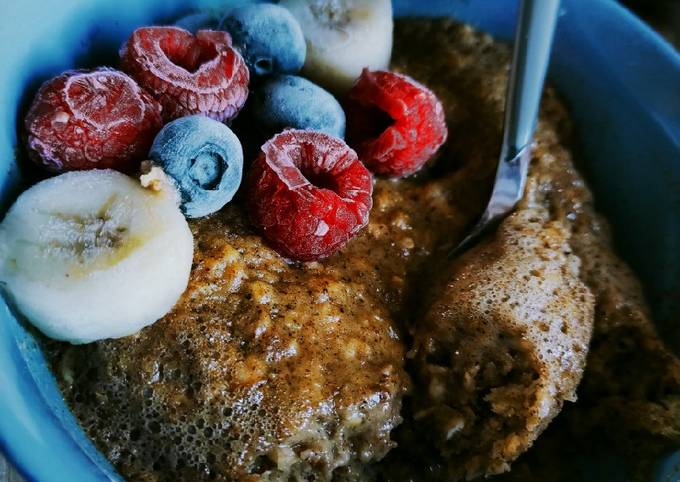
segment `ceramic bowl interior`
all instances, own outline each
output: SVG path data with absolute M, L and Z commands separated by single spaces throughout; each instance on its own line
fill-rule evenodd
M 678 351 L 680 330 L 670 322 L 680 311 L 680 97 L 680 57 L 669 45 L 613 0 L 563 0 L 550 75 L 572 112 L 579 141 L 578 153 L 596 196 L 598 207 L 612 222 L 618 249 L 639 275 L 662 336 Z M 133 29 L 141 25 L 166 22 L 194 8 L 230 4 L 229 0 L 28 0 L 4 3 L 0 23 L 0 213 L 30 181 L 16 126 L 39 83 L 69 68 L 116 64 L 117 50 Z M 121 479 L 85 436 L 64 403 L 34 335 L 11 309 L 0 299 L 0 447 L 28 479 L 45 481 Z M 517 0 L 436 0 L 422 1 L 394 0 L 395 15 L 453 16 L 505 40 L 512 38 L 517 7 Z M 615 480 L 626 480 L 620 464 L 603 453 L 575 467 L 574 480 Z M 680 460 L 680 451 L 659 463 L 659 480 L 670 474 Z

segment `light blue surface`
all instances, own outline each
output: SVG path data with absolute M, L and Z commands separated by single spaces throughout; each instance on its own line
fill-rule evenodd
M 657 320 L 662 321 L 678 310 L 680 283 L 680 61 L 676 53 L 638 20 L 610 0 L 563 0 L 550 76 L 570 104 L 599 207 L 612 221 L 620 251 L 641 277 Z M 177 0 L 28 0 L 3 2 L 0 24 L 0 207 L 5 208 L 20 187 L 15 155 L 17 118 L 27 99 L 41 81 L 70 67 L 115 63 L 117 48 L 135 27 L 149 23 L 167 21 L 196 7 L 226 2 Z M 20 325 L 4 304 L 0 308 L 0 446 L 29 479 L 44 481 L 86 481 L 115 479 L 115 473 L 84 436 L 66 408 L 31 334 Z M 505 40 L 512 36 L 517 4 L 512 0 L 440 0 L 418 1 L 394 0 L 397 14 L 451 14 Z

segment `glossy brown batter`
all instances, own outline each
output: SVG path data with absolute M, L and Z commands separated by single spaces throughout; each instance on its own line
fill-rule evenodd
M 673 416 L 680 391 L 680 367 L 654 336 L 636 281 L 612 253 L 606 227 L 592 209 L 591 197 L 564 147 L 567 117 L 550 92 L 545 100 L 526 201 L 495 237 L 453 265 L 445 258 L 448 250 L 480 213 L 489 194 L 500 139 L 508 50 L 470 28 L 442 20 L 397 21 L 393 65 L 430 87 L 444 102 L 450 139 L 423 173 L 402 181 L 377 180 L 370 224 L 339 253 L 319 263 L 289 266 L 254 235 L 240 207 L 232 206 L 211 217 L 192 222 L 196 244 L 195 263 L 188 289 L 172 313 L 133 337 L 74 347 L 55 344 L 48 347 L 67 400 L 91 438 L 128 480 L 291 480 L 365 479 L 376 474 L 379 478 L 424 480 L 507 470 L 508 464 L 534 440 L 566 400 L 574 400 L 574 389 L 580 377 L 595 302 L 595 339 L 583 387 L 591 410 L 583 426 L 602 427 L 598 413 L 614 412 L 616 419 L 666 440 L 679 436 L 680 422 Z M 431 431 L 427 410 L 487 404 L 480 423 L 461 441 L 446 437 L 455 426 Z M 428 371 L 463 346 L 468 361 L 441 379 L 443 391 L 429 391 L 434 376 Z M 474 356 L 493 361 L 488 377 L 464 391 L 453 380 L 471 368 Z M 487 319 L 497 327 L 480 335 L 451 336 L 452 330 Z M 407 399 L 406 419 L 395 435 L 390 433 L 401 422 L 402 395 L 412 386 L 404 364 L 413 374 L 413 389 Z M 525 319 L 521 309 L 541 306 L 549 315 L 545 320 Z M 476 289 L 451 282 L 457 273 L 475 278 Z M 572 357 L 571 366 L 552 359 L 552 347 Z M 545 393 L 546 413 L 533 411 L 537 393 Z M 401 444 L 376 471 L 372 465 L 394 447 L 393 437 Z M 436 350 L 428 352 L 428 339 L 451 337 Z M 541 295 L 542 280 L 549 279 L 556 298 Z M 501 286 L 518 306 L 507 309 L 503 296 L 495 297 Z M 526 279 L 511 284 L 514 275 L 529 276 L 536 284 L 525 290 Z M 503 331 L 526 344 L 498 340 Z M 507 243 L 528 242 L 524 249 L 508 249 Z M 533 473 L 520 458 L 520 470 L 528 477 Z M 476 317 L 474 310 L 484 301 L 489 306 Z M 495 413 L 502 420 L 496 432 L 492 422 Z M 637 381 L 620 373 L 633 369 Z M 476 341 L 490 341 L 475 353 Z

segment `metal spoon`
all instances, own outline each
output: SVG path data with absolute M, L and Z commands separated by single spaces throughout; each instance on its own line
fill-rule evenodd
M 532 141 L 554 34 L 559 5 L 559 0 L 522 0 L 519 12 L 511 70 L 509 78 L 505 110 L 504 131 L 500 157 L 491 198 L 481 218 L 471 231 L 451 253 L 455 256 L 473 245 L 483 233 L 495 226 L 512 211 L 523 196 L 530 159 Z

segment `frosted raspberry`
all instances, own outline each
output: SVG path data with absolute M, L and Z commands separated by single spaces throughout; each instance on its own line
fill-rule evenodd
M 131 78 L 121 72 L 110 69 L 101 68 L 91 71 L 68 71 L 44 83 L 34 98 L 25 119 L 29 156 L 52 173 L 74 170 L 114 168 L 123 171 L 133 171 L 146 155 L 155 135 L 162 127 L 161 106 Z
M 274 137 L 262 146 L 260 154 L 251 168 L 248 194 L 251 219 L 271 245 L 282 255 L 299 261 L 309 261 L 327 257 L 341 247 L 367 224 L 372 203 L 372 175 L 358 159 L 356 153 L 340 139 L 315 131 L 287 130 Z
M 220 121 L 231 120 L 239 111 L 247 99 L 249 77 L 248 68 L 239 53 L 231 47 L 231 39 L 228 33 L 219 31 L 201 30 L 194 35 L 178 27 L 143 27 L 135 30 L 120 52 L 123 68 L 156 98 L 163 106 L 166 121 L 192 114 L 201 114 Z
M 433 92 L 409 77 L 398 73 L 383 71 L 371 72 L 365 69 L 348 94 L 346 107 L 347 125 L 347 136 L 349 144 L 356 149 L 362 162 L 375 173 L 396 177 L 406 176 L 419 170 L 433 155 L 447 138 L 447 129 L 442 105 Z

